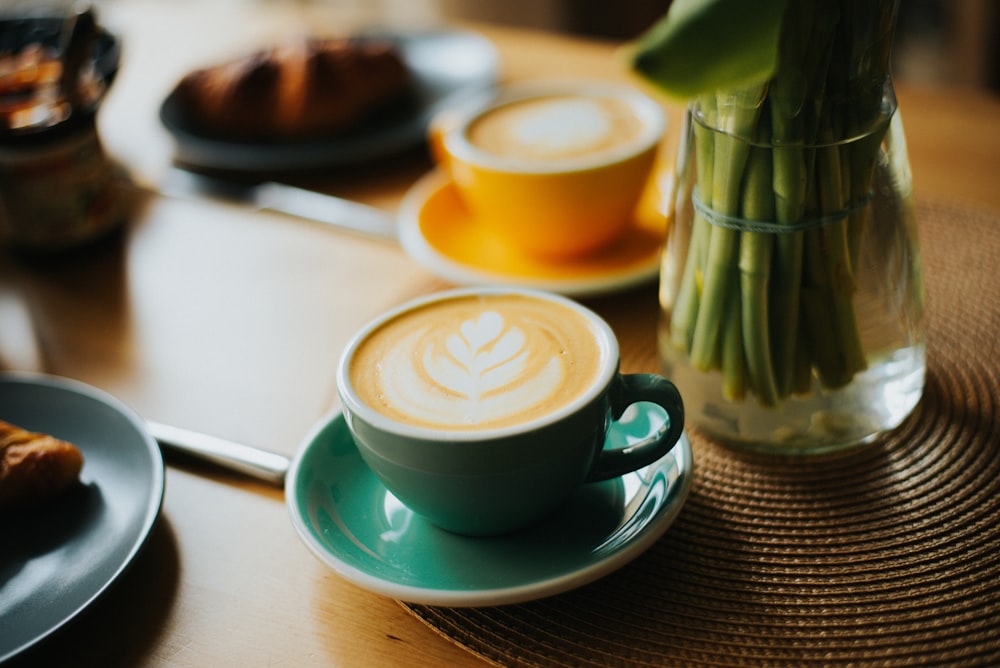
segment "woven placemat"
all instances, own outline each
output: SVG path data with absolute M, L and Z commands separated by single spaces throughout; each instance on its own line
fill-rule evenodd
M 925 395 L 910 419 L 879 443 L 849 452 L 804 459 L 777 459 L 735 452 L 692 432 L 696 477 L 688 500 L 675 524 L 655 546 L 621 570 L 589 586 L 549 599 L 502 607 L 459 609 L 404 605 L 430 627 L 491 663 L 514 666 L 587 666 L 875 664 L 1000 665 L 1000 337 L 1000 215 L 942 202 L 923 202 L 918 207 L 923 258 L 928 326 L 928 374 Z

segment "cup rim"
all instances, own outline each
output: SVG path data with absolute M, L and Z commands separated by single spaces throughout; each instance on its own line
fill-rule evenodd
M 416 439 L 441 443 L 460 442 L 464 444 L 489 441 L 536 431 L 556 423 L 577 412 L 603 393 L 619 370 L 620 350 L 617 339 L 611 327 L 601 316 L 579 303 L 567 297 L 542 290 L 509 286 L 481 286 L 444 290 L 410 300 L 391 309 L 372 319 L 354 334 L 342 352 L 338 363 L 336 378 L 337 391 L 345 417 L 355 416 L 383 432 Z M 547 415 L 514 425 L 476 431 L 428 427 L 407 424 L 386 416 L 360 399 L 350 380 L 350 361 L 361 343 L 371 332 L 404 313 L 431 303 L 473 295 L 518 295 L 560 304 L 577 312 L 587 320 L 599 340 L 598 345 L 602 353 L 601 365 L 591 386 L 572 401 Z
M 635 87 L 618 82 L 587 79 L 558 79 L 520 82 L 502 87 L 494 95 L 477 98 L 456 112 L 456 121 L 443 131 L 442 140 L 445 151 L 455 159 L 495 171 L 518 174 L 544 174 L 581 172 L 620 163 L 656 147 L 663 139 L 667 125 L 666 114 L 659 104 Z M 633 108 L 642 122 L 642 130 L 636 139 L 588 158 L 569 158 L 547 161 L 533 161 L 496 155 L 475 146 L 468 140 L 467 133 L 469 126 L 486 112 L 498 107 L 530 99 L 571 94 L 588 94 L 623 99 Z

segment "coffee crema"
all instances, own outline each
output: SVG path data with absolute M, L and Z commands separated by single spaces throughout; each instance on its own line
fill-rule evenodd
M 356 394 L 366 404 L 388 417 L 409 425 L 446 430 L 472 431 L 501 428 L 525 423 L 556 412 L 592 388 L 607 355 L 589 321 L 573 309 L 551 302 L 518 295 L 475 295 L 430 303 L 399 315 L 375 329 L 359 345 L 350 362 L 349 375 Z
M 489 110 L 472 122 L 467 129 L 467 137 L 470 143 L 482 150 L 500 157 L 543 162 L 596 157 L 633 142 L 641 136 L 644 124 L 628 101 L 608 96 L 567 95 L 544 96 L 508 103 Z

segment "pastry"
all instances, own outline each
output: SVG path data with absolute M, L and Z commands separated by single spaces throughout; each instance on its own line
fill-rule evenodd
M 40 502 L 60 495 L 76 483 L 83 464 L 83 456 L 79 449 L 73 444 L 46 434 L 31 432 L 0 420 L 0 511 L 10 508 Z
M 219 137 L 248 140 L 305 139 L 335 135 L 358 125 L 371 113 L 400 98 L 409 88 L 409 72 L 393 45 L 387 42 L 374 42 L 345 39 L 305 39 L 255 53 L 232 62 L 190 72 L 177 84 L 174 93 L 184 115 L 202 131 Z

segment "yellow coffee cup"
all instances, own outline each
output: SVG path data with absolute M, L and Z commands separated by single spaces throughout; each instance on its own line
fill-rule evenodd
M 558 81 L 513 85 L 502 89 L 493 96 L 442 112 L 431 126 L 431 154 L 449 174 L 464 204 L 492 235 L 533 255 L 558 259 L 572 258 L 590 254 L 616 241 L 633 222 L 638 204 L 649 181 L 666 123 L 661 106 L 632 87 L 606 82 L 588 81 Z

